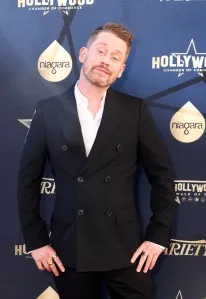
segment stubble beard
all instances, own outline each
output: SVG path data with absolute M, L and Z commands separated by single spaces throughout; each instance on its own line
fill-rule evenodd
M 88 67 L 84 64 L 83 67 L 83 73 L 86 78 L 89 82 L 97 87 L 108 87 L 114 82 L 111 79 L 109 74 L 105 76 L 107 76 L 107 78 L 106 79 L 103 75 L 96 73 L 92 72 L 94 71 L 94 68 L 88 71 L 87 70 Z

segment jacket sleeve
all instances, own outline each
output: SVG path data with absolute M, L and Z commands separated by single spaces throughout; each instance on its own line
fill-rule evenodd
M 40 102 L 37 105 L 25 142 L 21 157 L 17 181 L 17 191 L 18 209 L 21 227 L 25 242 L 27 251 L 42 247 L 50 243 L 49 236 L 46 228 L 46 224 L 40 216 L 40 197 L 41 199 L 40 190 L 41 182 L 47 158 L 47 149 L 44 131 L 43 117 Z
M 175 201 L 174 180 L 175 178 L 171 162 L 166 148 L 155 127 L 153 120 L 148 111 L 147 104 L 141 101 L 140 107 L 139 124 L 139 151 L 141 164 L 143 165 L 144 169 L 151 186 L 150 199 L 150 206 L 152 213 L 149 224 L 146 229 L 145 235 L 145 239 L 168 248 L 168 243 L 170 238 L 171 228 L 174 213 Z

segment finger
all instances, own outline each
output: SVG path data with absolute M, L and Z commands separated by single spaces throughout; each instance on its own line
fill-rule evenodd
M 149 270 L 152 270 L 156 263 L 158 258 L 158 256 L 154 256 L 150 265 Z
M 53 261 L 54 260 L 56 264 L 62 272 L 65 272 L 65 268 L 62 263 L 59 257 L 58 256 L 54 256 L 56 257 L 53 257 Z
M 146 259 L 146 264 L 145 264 L 143 272 L 146 273 L 147 273 L 148 270 L 154 257 L 154 255 L 150 254 L 149 253 L 147 260 Z
M 49 272 L 51 272 L 51 270 L 47 260 L 43 259 L 45 260 L 42 260 L 41 262 L 46 270 Z
M 136 260 L 145 249 L 144 246 L 140 246 L 135 252 L 133 255 L 131 259 L 131 263 L 134 263 Z
M 41 262 L 35 261 L 36 264 L 39 270 L 44 271 L 45 269 L 42 264 Z
M 148 255 L 146 254 L 144 255 L 142 255 L 139 261 L 138 266 L 137 265 L 136 271 L 139 272 L 141 271 L 144 264 L 148 257 Z
M 53 272 L 55 276 L 59 276 L 59 273 L 55 265 L 55 264 L 54 262 L 51 266 L 50 264 L 50 268 L 52 272 Z

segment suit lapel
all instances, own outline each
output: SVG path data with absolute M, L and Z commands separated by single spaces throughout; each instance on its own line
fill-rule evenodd
M 74 85 L 68 91 L 64 93 L 60 99 L 61 105 L 61 110 L 59 114 L 59 120 L 62 131 L 66 141 L 68 152 L 70 156 L 69 169 L 71 169 L 71 172 L 76 175 L 85 163 L 86 159 L 86 155 L 84 143 L 79 120 L 78 115 L 75 97 L 74 94 Z
M 115 132 L 121 119 L 122 113 L 117 92 L 109 88 L 106 95 L 104 109 L 101 122 L 93 145 L 88 157 L 86 157 L 86 153 L 78 115 L 75 97 L 74 94 L 74 85 L 69 90 L 62 95 L 60 99 L 61 105 L 61 110 L 59 114 L 59 119 L 60 125 L 68 147 L 68 152 L 70 156 L 69 168 L 74 175 L 78 175 L 94 165 L 94 161 L 111 140 L 112 136 Z
M 93 145 L 89 155 L 84 166 L 81 171 L 83 171 L 90 167 L 94 161 L 111 140 L 113 134 L 115 134 L 115 130 L 116 130 L 121 119 L 122 114 L 119 103 L 118 98 L 117 92 L 116 92 L 110 88 L 109 88 L 106 95 L 104 109 L 101 122 Z

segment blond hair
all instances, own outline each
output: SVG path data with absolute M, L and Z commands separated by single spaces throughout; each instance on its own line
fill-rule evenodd
M 128 56 L 131 48 L 132 42 L 134 38 L 134 37 L 131 31 L 128 30 L 124 25 L 115 23 L 107 23 L 95 29 L 88 39 L 87 46 L 90 46 L 96 38 L 101 32 L 111 32 L 125 42 L 127 46 L 127 55 L 125 56 Z

